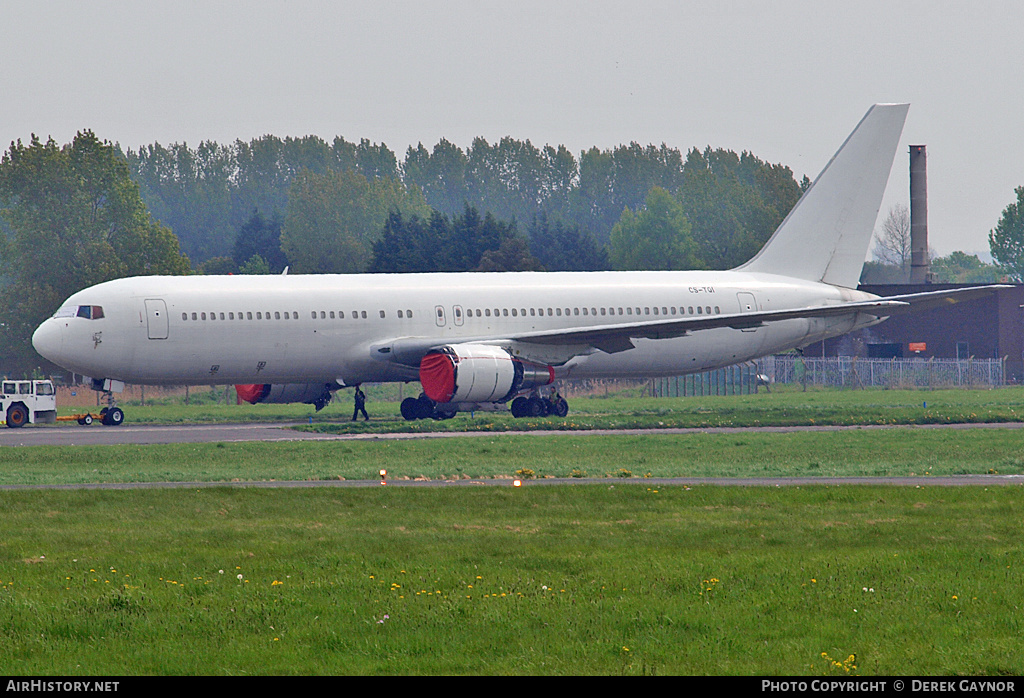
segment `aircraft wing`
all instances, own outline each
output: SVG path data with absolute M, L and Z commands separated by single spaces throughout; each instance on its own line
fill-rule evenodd
M 595 349 L 610 353 L 617 353 L 634 347 L 632 340 L 637 338 L 660 339 L 683 336 L 691 332 L 718 328 L 749 329 L 762 326 L 766 323 L 798 318 L 831 317 L 859 312 L 882 317 L 907 306 L 909 302 L 901 300 L 879 299 L 866 301 L 791 309 L 747 312 L 743 313 L 680 317 L 596 326 L 586 326 L 494 336 L 466 337 L 448 341 L 435 337 L 404 337 L 372 345 L 369 350 L 375 358 L 415 367 L 427 351 L 450 343 L 499 345 L 517 343 L 567 347 L 571 355 L 585 354 Z
M 682 336 L 691 332 L 718 328 L 747 329 L 760 327 L 767 323 L 799 318 L 830 317 L 859 312 L 881 317 L 889 315 L 895 309 L 903 307 L 907 303 L 899 300 L 880 299 L 876 300 L 781 310 L 758 311 L 742 313 L 696 316 L 572 329 L 553 330 L 515 335 L 511 339 L 524 342 L 542 344 L 587 344 L 608 353 L 616 353 L 634 347 L 632 340 L 637 338 L 660 339 Z

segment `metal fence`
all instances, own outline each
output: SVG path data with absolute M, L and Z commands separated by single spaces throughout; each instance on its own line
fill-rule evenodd
M 749 363 L 697 374 L 655 379 L 650 382 L 652 395 L 659 397 L 708 396 L 757 394 L 757 365 Z
M 968 387 L 994 387 L 1006 384 L 1005 359 L 922 359 L 916 358 L 894 359 L 873 359 L 850 357 L 811 358 L 791 355 L 765 357 L 757 361 L 758 373 L 763 374 L 773 383 L 791 383 L 835 387 L 859 388 L 864 387 L 915 388 Z

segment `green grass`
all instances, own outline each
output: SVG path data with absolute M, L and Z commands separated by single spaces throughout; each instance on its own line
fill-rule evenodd
M 1019 518 L 1021 489 L 845 487 L 772 488 L 658 488 L 610 483 L 562 487 L 415 489 L 410 488 L 6 493 L 0 503 L 0 631 L 5 639 L 0 671 L 9 675 L 269 674 L 619 674 L 847 675 L 827 661 L 856 655 L 854 675 L 1021 675 L 1024 571 Z
M 360 440 L 269 443 L 264 442 L 103 446 L 24 447 L 0 449 L 0 485 L 73 484 L 103 482 L 215 482 L 285 480 L 374 480 L 383 466 L 392 479 L 492 478 L 512 475 L 522 469 L 533 470 L 537 477 L 641 477 L 930 476 L 964 474 L 1024 474 L 1024 443 L 1020 429 L 879 429 L 857 429 L 825 432 L 601 435 L 552 434 L 531 436 L 499 434 L 432 439 Z
M 599 478 L 557 487 L 362 488 L 7 491 L 0 494 L 0 673 L 11 675 L 529 674 L 944 675 L 1020 675 L 1023 671 L 1024 555 L 1019 514 L 1024 494 L 1020 487 L 929 487 L 929 477 L 948 473 L 1024 473 L 1022 432 L 998 427 L 968 430 L 897 428 L 788 433 L 640 434 L 617 436 L 484 434 L 440 439 L 0 448 L 0 484 L 68 484 L 96 482 L 373 479 L 383 465 L 393 478 L 501 477 L 527 467 L 540 477 L 582 475 Z M 998 391 L 786 393 L 735 398 L 660 400 L 625 398 L 573 400 L 577 423 L 701 426 L 702 422 L 819 423 L 919 423 L 923 419 L 1007 421 L 1023 410 L 1024 391 Z M 918 487 L 832 486 L 769 488 L 667 487 L 616 479 L 624 470 L 635 476 L 917 475 Z M 466 423 L 521 428 L 525 420 L 496 421 L 492 415 L 407 426 L 393 403 L 376 402 L 370 428 L 466 428 Z M 130 408 L 128 421 L 191 421 L 199 407 Z M 276 420 L 305 419 L 307 406 L 259 406 Z M 211 422 L 250 408 L 203 406 Z M 340 419 L 336 406 L 316 416 L 319 421 Z
M 515 419 L 506 412 L 460 413 L 454 420 L 405 422 L 400 416 L 398 402 L 390 399 L 392 390 L 389 386 L 367 387 L 371 423 L 351 422 L 352 404 L 350 391 L 339 391 L 331 405 L 318 413 L 310 405 L 223 405 L 203 399 L 200 404 L 126 405 L 126 424 L 175 424 L 225 422 L 302 422 L 312 429 L 333 433 L 453 431 L 566 430 L 733 426 L 802 425 L 838 425 L 1012 422 L 1024 420 L 1024 387 L 977 390 L 823 390 L 806 392 L 778 385 L 772 393 L 743 396 L 672 398 L 601 397 L 571 397 L 569 418 Z M 60 414 L 74 414 L 74 409 L 62 408 Z

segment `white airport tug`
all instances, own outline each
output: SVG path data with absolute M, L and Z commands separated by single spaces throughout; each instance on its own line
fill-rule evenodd
M 56 422 L 56 398 L 53 383 L 49 380 L 13 380 L 3 379 L 0 383 L 0 417 L 6 420 L 7 427 L 15 428 L 30 424 Z

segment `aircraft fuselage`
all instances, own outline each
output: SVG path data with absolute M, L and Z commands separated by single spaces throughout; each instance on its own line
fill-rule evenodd
M 436 344 L 489 341 L 538 332 L 607 327 L 620 324 L 839 304 L 874 299 L 870 294 L 782 276 L 735 271 L 677 272 L 447 273 L 430 274 L 137 277 L 106 282 L 71 296 L 57 313 L 40 327 L 33 340 L 42 355 L 76 373 L 142 384 L 322 383 L 346 384 L 417 380 L 416 368 L 394 360 L 388 349 L 392 341 L 425 338 Z M 525 358 L 553 365 L 558 378 L 622 378 L 685 374 L 733 364 L 807 344 L 880 321 L 878 317 L 854 311 L 833 317 L 797 318 L 744 329 L 722 327 L 664 339 L 635 339 L 633 348 L 613 353 L 547 345 L 531 347 L 541 354 Z

